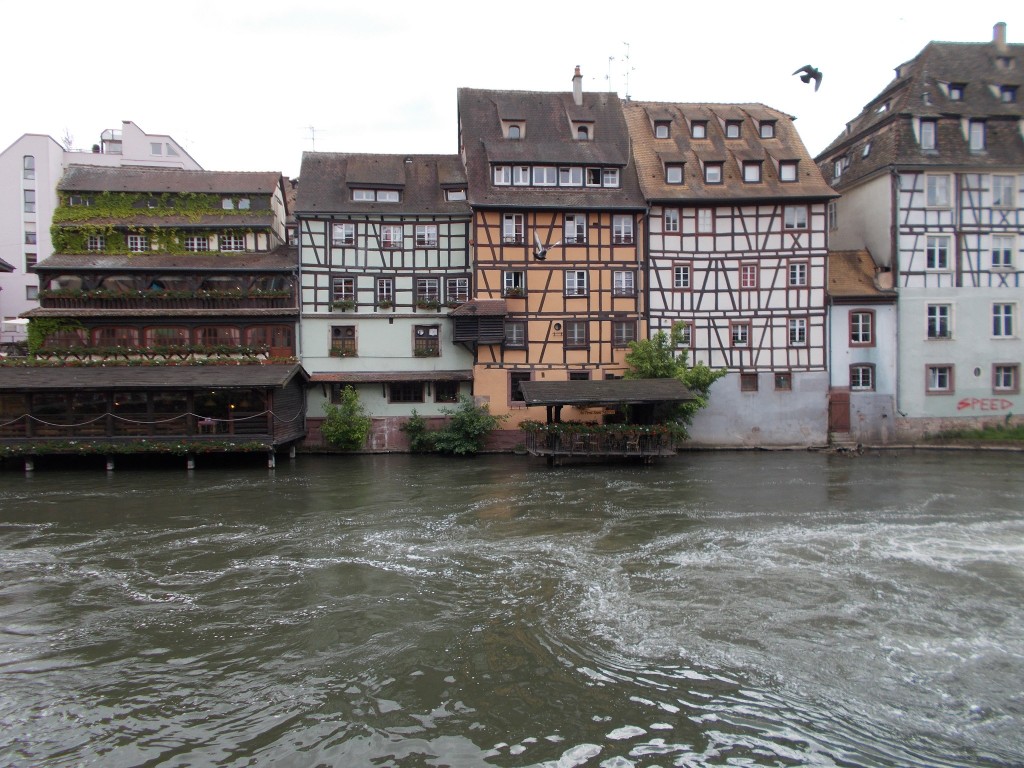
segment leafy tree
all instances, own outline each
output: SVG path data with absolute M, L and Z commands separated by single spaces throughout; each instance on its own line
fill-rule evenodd
M 408 436 L 410 450 L 415 453 L 424 453 L 436 450 L 434 433 L 428 429 L 426 419 L 414 409 L 408 421 L 398 428 Z
M 369 435 L 372 423 L 359 399 L 358 393 L 353 387 L 347 386 L 342 390 L 339 405 L 325 403 L 324 408 L 326 416 L 321 425 L 321 432 L 325 440 L 332 445 L 344 450 L 357 450 L 364 445 Z
M 432 433 L 434 447 L 442 453 L 461 455 L 477 454 L 482 449 L 488 435 L 501 424 L 505 417 L 491 415 L 487 405 L 476 406 L 471 398 L 463 395 L 457 407 L 453 409 L 445 408 L 441 412 L 451 417 L 448 424 L 442 429 Z
M 659 330 L 652 338 L 631 342 L 625 360 L 629 369 L 623 376 L 628 379 L 661 378 L 677 378 L 695 395 L 697 399 L 674 406 L 670 413 L 665 414 L 667 418 L 676 420 L 684 426 L 690 424 L 697 411 L 707 406 L 711 385 L 726 374 L 726 369 L 714 370 L 702 363 L 691 366 L 688 361 L 688 351 L 683 344 L 684 323 L 676 322 L 671 329 L 671 335 Z

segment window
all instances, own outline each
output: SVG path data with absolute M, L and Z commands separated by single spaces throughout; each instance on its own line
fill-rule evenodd
M 219 237 L 219 249 L 223 252 L 241 252 L 245 250 L 245 239 L 243 235 L 228 234 L 224 234 Z
M 667 233 L 680 231 L 680 213 L 678 209 L 665 209 L 663 216 L 663 231 Z
M 402 225 L 390 224 L 383 224 L 381 227 L 381 247 L 388 249 L 400 249 L 403 245 L 403 239 L 404 233 Z
M 788 324 L 788 337 L 790 346 L 805 346 L 807 343 L 807 318 L 790 318 Z
M 31 245 L 37 244 L 37 234 L 34 230 L 30 230 L 26 229 L 24 236 L 24 244 Z
M 984 121 L 978 120 L 971 120 L 969 123 L 969 150 L 972 152 L 981 152 L 985 150 L 986 146 L 986 125 Z
M 352 357 L 357 356 L 357 345 L 356 326 L 353 325 L 331 326 L 331 346 L 329 352 L 331 356 L 338 357 Z
M 351 302 L 354 304 L 356 298 L 355 277 L 335 277 L 332 281 L 332 303 Z
M 31 180 L 35 179 L 35 160 L 34 156 L 28 155 L 23 157 L 23 178 L 27 180 Z
M 632 320 L 612 320 L 613 347 L 626 347 L 631 342 L 636 340 L 636 322 Z
M 620 183 L 620 176 L 619 169 L 615 168 L 604 168 L 602 174 L 602 183 L 604 187 L 615 188 L 619 187 Z
M 875 388 L 875 366 L 871 364 L 857 364 L 850 366 L 850 387 L 852 391 L 873 391 Z
M 598 168 L 586 168 L 586 186 L 600 187 L 602 182 L 602 169 Z
M 510 139 L 517 140 L 521 139 L 522 135 L 522 127 L 517 124 L 512 124 L 507 127 L 507 138 Z
M 195 252 L 204 252 L 210 250 L 210 240 L 209 236 L 202 235 L 204 236 L 186 236 L 184 243 L 184 247 L 186 251 Z
M 35 267 L 38 261 L 37 257 L 37 253 L 33 252 L 26 252 L 24 255 L 25 263 L 25 267 L 26 271 L 29 271 Z
M 587 272 L 583 270 L 567 270 L 564 279 L 566 296 L 581 296 L 587 294 Z
M 753 263 L 740 264 L 740 288 L 749 290 L 758 288 L 758 265 Z
M 966 85 L 959 83 L 950 83 L 948 90 L 950 101 L 963 101 Z
M 920 125 L 920 145 L 922 150 L 936 150 L 936 120 L 921 120 Z
M 992 178 L 992 205 L 995 207 L 1003 207 L 1010 208 L 1014 207 L 1015 201 L 1015 195 L 1016 177 L 1007 175 L 994 175 Z
M 456 189 L 449 189 L 445 191 L 446 200 L 450 202 L 467 200 L 467 190 L 464 188 L 460 188 Z
M 759 132 L 762 139 L 774 138 L 776 134 L 775 131 L 775 121 L 770 121 L 766 120 L 759 123 Z
M 523 214 L 504 214 L 503 219 L 502 240 L 505 243 L 518 244 L 525 242 L 524 231 L 524 218 Z
M 929 365 L 927 368 L 927 377 L 926 390 L 929 393 L 940 394 L 949 394 L 954 391 L 953 376 L 954 369 L 952 365 Z
M 1017 86 L 1011 85 L 1002 85 L 1000 88 L 1000 101 L 1003 103 L 1014 103 L 1017 99 Z
M 143 342 L 145 346 L 180 346 L 189 344 L 189 332 L 187 328 L 170 326 L 156 326 L 146 328 L 143 334 Z
M 704 179 L 707 184 L 720 184 L 723 180 L 723 163 L 719 162 L 709 162 L 705 164 L 704 171 Z
M 843 158 L 838 158 L 833 163 L 833 179 L 838 180 L 841 178 L 844 165 L 843 164 Z
M 949 207 L 950 203 L 950 177 L 947 175 L 929 175 L 926 175 L 926 205 L 930 207 Z
M 927 305 L 927 338 L 932 339 L 947 339 L 951 338 L 951 309 L 950 305 Z
M 392 278 L 378 278 L 376 282 L 376 299 L 378 305 L 384 304 L 387 305 L 393 304 L 394 300 L 394 283 Z
M 850 342 L 850 346 L 874 346 L 874 336 L 873 332 L 874 318 L 874 312 L 868 310 L 852 311 L 849 316 Z
M 416 300 L 417 304 L 425 303 L 430 304 L 440 304 L 440 282 L 438 278 L 416 278 Z
M 352 201 L 363 202 L 400 202 L 400 192 L 397 190 L 388 190 L 382 189 L 378 190 L 368 189 L 352 189 Z
M 119 327 L 113 326 L 93 329 L 92 337 L 93 345 L 101 347 L 136 347 L 139 343 L 139 334 L 138 329 L 131 327 Z M 238 344 L 237 329 L 233 329 L 236 335 L 232 343 Z
M 417 224 L 415 227 L 415 240 L 416 246 L 423 247 L 436 247 L 438 242 L 438 229 L 436 224 Z
M 455 302 L 462 303 L 468 301 L 469 297 L 469 277 L 453 277 L 446 280 L 446 300 L 449 302 Z
M 89 207 L 92 203 L 91 197 L 73 194 L 68 197 L 68 205 L 72 207 Z
M 665 165 L 666 177 L 666 183 L 671 184 L 682 184 L 684 177 L 684 165 L 680 163 L 673 163 Z
M 793 161 L 781 161 L 779 165 L 779 177 L 781 182 L 795 182 L 797 178 L 798 161 Z
M 741 134 L 741 121 L 730 120 L 725 122 L 725 134 L 726 138 L 740 138 Z
M 530 372 L 511 371 L 509 375 L 509 385 L 510 401 L 514 403 L 518 402 L 521 403 L 526 400 L 522 392 L 521 385 L 523 382 L 527 382 L 531 380 L 531 376 Z
M 673 288 L 679 290 L 689 290 L 692 284 L 691 277 L 691 266 L 687 264 L 678 264 L 673 266 Z
M 868 140 L 865 144 L 862 151 L 862 158 L 866 158 L 870 155 L 872 147 L 872 142 Z
M 579 167 L 563 167 L 559 169 L 559 186 L 574 186 L 578 187 L 583 185 L 583 168 Z
M 339 246 L 355 244 L 355 223 L 337 223 L 332 225 L 332 245 Z
M 23 190 L 24 212 L 27 213 L 35 213 L 36 209 L 36 195 L 35 190 L 29 189 Z
M 743 180 L 747 183 L 757 183 L 761 181 L 761 162 L 748 161 L 743 163 Z
M 251 206 L 251 202 L 249 198 L 240 198 L 237 206 L 239 210 L 250 210 Z
M 635 273 L 630 270 L 613 271 L 613 296 L 634 296 L 636 292 L 635 289 Z
M 830 231 L 834 231 L 838 229 L 838 206 L 837 201 L 833 200 L 828 203 L 827 212 L 828 227 Z
M 25 287 L 26 301 L 37 301 L 39 297 L 38 298 L 38 293 L 39 289 L 38 286 L 29 285 Z
M 513 173 L 512 180 L 513 185 L 520 186 L 528 186 L 530 183 L 530 166 L 514 166 L 512 170 Z
M 589 140 L 590 136 L 589 127 L 581 125 L 577 127 L 576 132 L 577 140 L 584 141 Z
M 614 244 L 629 244 L 633 243 L 633 220 L 632 216 L 626 215 L 613 215 L 613 227 L 612 240 Z
M 692 323 L 686 322 L 680 326 L 676 347 L 679 348 L 690 348 L 692 345 Z
M 128 235 L 127 240 L 127 244 L 129 252 L 143 252 L 149 249 L 149 240 L 147 235 Z
M 758 373 L 740 373 L 740 392 L 754 392 L 758 391 Z
M 993 392 L 1000 394 L 1015 394 L 1019 393 L 1019 380 L 1020 364 L 997 364 L 993 366 Z
M 578 320 L 568 320 L 564 322 L 564 331 L 563 342 L 565 347 L 581 348 L 588 346 L 588 340 L 587 336 L 588 324 L 586 321 Z
M 568 377 L 568 381 L 587 381 L 591 380 L 591 376 L 589 371 L 570 371 Z
M 792 373 L 788 371 L 783 372 L 778 372 L 774 374 L 774 382 L 775 390 L 780 391 L 792 391 Z
M 993 337 L 1006 338 L 1014 336 L 1014 305 L 1010 303 L 994 303 L 992 309 L 992 333 Z
M 151 142 L 151 154 L 157 156 L 162 155 L 163 146 L 162 143 L 156 142 Z
M 553 186 L 557 184 L 557 169 L 552 166 L 536 166 L 532 168 L 533 180 L 533 184 L 537 186 Z
M 411 382 L 393 382 L 388 384 L 388 401 L 391 403 L 419 403 L 424 402 L 424 384 L 421 380 Z
M 654 121 L 654 132 L 655 138 L 662 139 L 666 139 L 670 137 L 670 121 Z
M 808 283 L 808 277 L 807 272 L 808 266 L 806 262 L 791 262 L 788 267 L 788 280 L 789 286 L 793 287 L 806 286 Z
M 992 269 L 1011 269 L 1013 266 L 1013 255 L 1015 244 L 1015 237 L 1012 235 L 992 235 L 991 262 Z
M 521 348 L 526 346 L 526 338 L 525 331 L 526 325 L 524 321 L 507 321 L 504 326 L 504 346 L 509 347 Z
M 697 233 L 714 233 L 714 209 L 708 208 L 702 208 L 697 210 Z
M 787 205 L 784 209 L 784 227 L 786 230 L 801 229 L 807 229 L 808 225 L 808 211 L 807 206 L 801 205 Z
M 707 137 L 707 121 L 693 121 L 691 124 L 691 137 L 695 139 L 703 139 Z
M 496 185 L 507 185 L 511 184 L 511 166 L 494 166 L 493 173 L 494 171 L 493 182 Z
M 436 325 L 419 325 L 414 327 L 413 348 L 413 353 L 415 357 L 439 357 L 441 353 L 440 346 L 440 327 Z
M 457 381 L 436 381 L 434 384 L 434 401 L 438 403 L 454 403 L 458 402 L 460 393 L 460 383 Z
M 564 227 L 563 242 L 567 244 L 578 244 L 585 243 L 587 233 L 586 216 L 583 214 L 566 214 L 564 218 Z
M 950 243 L 950 237 L 947 235 L 930 235 L 926 237 L 926 269 L 931 270 L 948 270 L 950 267 L 949 257 Z
M 97 252 L 102 252 L 105 248 L 105 235 L 90 235 L 87 239 L 87 244 L 86 246 L 88 251 Z
M 734 347 L 745 347 L 749 346 L 750 340 L 750 325 L 746 322 L 730 322 L 731 345 Z
M 522 297 L 525 293 L 525 272 L 521 271 L 507 271 L 503 273 L 502 294 L 506 297 Z

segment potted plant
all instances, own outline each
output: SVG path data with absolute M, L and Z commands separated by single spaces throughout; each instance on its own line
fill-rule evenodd
M 353 299 L 343 299 L 332 302 L 332 309 L 343 311 L 353 311 L 356 307 L 356 301 Z
M 416 307 L 420 309 L 429 310 L 438 310 L 440 307 L 440 303 L 437 299 L 423 298 L 418 298 L 416 302 Z
M 503 293 L 504 297 L 509 298 L 521 298 L 524 296 L 524 292 L 522 288 L 516 287 L 506 288 Z
M 384 298 L 378 301 L 377 305 L 379 309 L 389 309 L 393 307 L 393 300 Z

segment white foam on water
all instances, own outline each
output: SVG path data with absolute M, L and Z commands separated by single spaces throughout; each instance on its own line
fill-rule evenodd
M 636 726 L 624 726 L 615 729 L 606 734 L 606 738 L 614 740 L 622 740 L 634 738 L 646 734 L 646 730 Z

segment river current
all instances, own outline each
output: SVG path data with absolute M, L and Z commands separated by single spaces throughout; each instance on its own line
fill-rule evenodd
M 300 457 L 271 470 L 248 463 L 217 467 L 116 470 L 43 468 L 32 474 L 0 472 L 0 766 L 601 766 L 1018 766 L 1024 764 L 1024 454 L 892 452 L 852 458 L 809 452 L 688 453 L 649 467 L 619 464 L 552 468 L 525 457 L 488 456 L 462 460 L 409 456 Z

